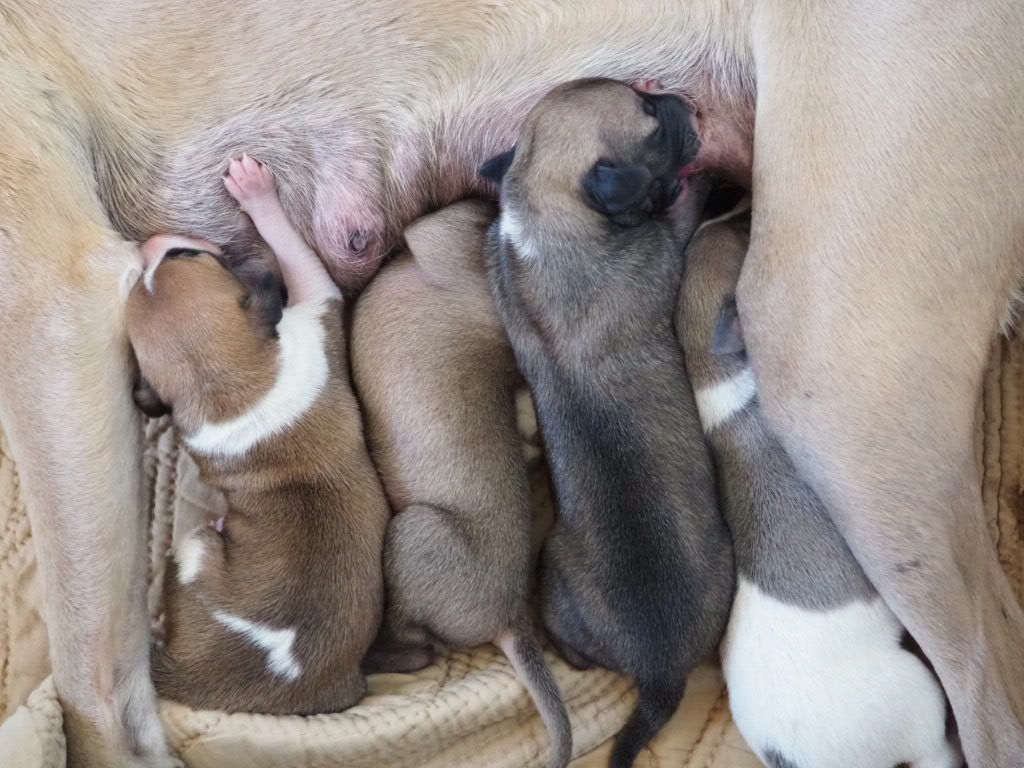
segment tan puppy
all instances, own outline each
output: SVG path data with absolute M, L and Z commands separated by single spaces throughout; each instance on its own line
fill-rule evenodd
M 251 226 L 215 180 L 230 155 L 248 147 L 274 164 L 284 207 L 336 277 L 350 284 L 364 280 L 396 233 L 423 211 L 476 189 L 480 162 L 510 146 L 529 107 L 555 84 L 580 77 L 657 78 L 698 109 L 704 160 L 757 178 L 751 255 L 738 295 L 766 415 L 828 508 L 879 591 L 932 658 L 951 697 L 972 765 L 1014 765 L 1024 756 L 1024 619 L 987 537 L 972 446 L 975 399 L 990 342 L 1024 267 L 1024 113 L 1018 108 L 1024 87 L 1024 8 L 1012 0 L 976 0 L 965 12 L 939 12 L 919 0 L 812 2 L 535 0 L 517 3 L 383 0 L 296 4 L 250 0 L 243 15 L 223 0 L 93 3 L 76 0 L 26 0 L 6 6 L 0 30 L 0 269 L 0 419 L 18 465 L 39 554 L 55 680 L 64 708 L 72 765 L 168 765 L 148 672 L 138 421 L 131 404 L 122 289 L 139 266 L 135 241 L 160 231 L 201 232 L 232 245 L 251 236 Z M 751 168 L 756 83 L 757 163 Z
M 205 480 L 225 492 L 229 508 L 222 528 L 203 527 L 178 540 L 167 584 L 167 643 L 152 660 L 157 692 L 197 708 L 304 714 L 337 711 L 356 703 L 366 689 L 359 665 L 380 624 L 383 592 L 380 558 L 388 508 L 363 441 L 359 411 L 348 382 L 341 296 L 318 259 L 294 231 L 280 207 L 269 170 L 247 157 L 232 162 L 225 183 L 278 256 L 290 300 L 283 312 L 280 288 L 273 274 L 246 285 L 227 269 L 219 249 L 179 238 L 155 237 L 145 244 L 146 272 L 128 300 L 127 328 L 143 379 L 135 398 L 149 415 L 169 410 Z
M 526 612 L 529 583 L 531 514 L 526 468 L 516 424 L 514 391 L 521 382 L 512 352 L 491 299 L 483 263 L 483 238 L 495 212 L 489 203 L 465 201 L 415 222 L 404 233 L 409 252 L 386 266 L 357 302 L 353 320 L 352 359 L 354 381 L 366 413 L 369 443 L 396 514 L 388 530 L 385 552 L 385 576 L 388 592 L 386 640 L 399 646 L 389 650 L 400 657 L 380 662 L 391 669 L 414 669 L 429 664 L 435 639 L 461 648 L 492 642 L 503 649 L 535 701 L 551 735 L 550 766 L 565 766 L 571 757 L 572 737 L 567 714 Z

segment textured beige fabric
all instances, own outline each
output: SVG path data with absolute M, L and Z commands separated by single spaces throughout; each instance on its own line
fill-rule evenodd
M 546 742 L 542 724 L 506 661 L 491 648 L 480 648 L 471 653 L 448 653 L 434 666 L 415 675 L 378 675 L 370 679 L 370 695 L 358 706 L 342 714 L 309 718 L 286 718 L 194 712 L 166 703 L 162 709 L 170 738 L 191 767 L 200 768 L 259 768 L 273 766 L 371 768 L 510 767 L 541 766 Z M 39 612 L 38 580 L 27 519 L 10 450 L 0 432 L 0 766 L 7 768 L 58 768 L 65 763 L 60 710 L 48 673 L 45 628 Z M 979 406 L 978 456 L 986 474 L 983 491 L 989 522 L 1001 559 L 1019 595 L 1024 587 L 1024 342 L 1000 341 L 993 348 L 993 361 Z M 640 767 L 683 766 L 690 768 L 753 768 L 758 765 L 732 724 L 719 671 L 709 665 L 695 671 L 681 710 L 638 762 Z M 194 465 L 180 449 L 173 431 L 162 421 L 146 425 L 145 477 L 153 518 L 151 533 L 150 603 L 157 630 L 164 557 L 173 529 L 215 514 L 220 500 L 197 481 Z M 576 742 L 575 768 L 603 768 L 607 763 L 610 739 L 633 706 L 633 694 L 626 680 L 605 671 L 578 673 L 549 656 L 570 708 Z M 538 483 L 535 499 L 543 503 L 543 487 Z

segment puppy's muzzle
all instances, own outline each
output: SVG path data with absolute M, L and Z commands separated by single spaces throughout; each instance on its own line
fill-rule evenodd
M 645 106 L 645 112 L 657 118 L 659 127 L 649 140 L 649 156 L 655 159 L 651 166 L 654 176 L 651 196 L 656 209 L 663 209 L 673 203 L 680 195 L 693 168 L 693 163 L 700 149 L 696 118 L 692 109 L 683 99 L 673 94 L 659 94 L 641 93 Z

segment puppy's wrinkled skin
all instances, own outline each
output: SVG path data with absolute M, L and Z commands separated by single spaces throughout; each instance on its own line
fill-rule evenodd
M 611 757 L 614 768 L 626 768 L 677 709 L 690 670 L 713 651 L 725 627 L 734 583 L 731 542 L 717 508 L 711 467 L 672 323 L 686 238 L 676 234 L 667 209 L 682 198 L 683 231 L 693 231 L 698 203 L 679 174 L 698 152 L 689 110 L 678 97 L 643 94 L 615 81 L 587 80 L 558 87 L 530 112 L 514 151 L 487 164 L 482 172 L 501 181 L 501 216 L 489 236 L 491 285 L 518 361 L 532 392 L 549 457 L 557 506 L 556 521 L 542 556 L 542 601 L 545 626 L 568 659 L 584 666 L 595 663 L 630 675 L 639 687 L 638 706 L 618 737 Z
M 123 296 L 139 263 L 135 240 L 162 231 L 203 233 L 234 246 L 252 240 L 252 229 L 215 180 L 231 153 L 250 147 L 279 170 L 285 207 L 340 281 L 364 282 L 381 247 L 368 232 L 398 232 L 419 213 L 476 189 L 478 163 L 511 145 L 525 112 L 550 86 L 583 76 L 657 79 L 698 106 L 704 157 L 750 178 L 755 82 L 758 108 L 752 255 L 738 293 L 765 412 L 885 598 L 929 654 L 952 699 L 969 757 L 974 765 L 1018 765 L 1024 752 L 1024 619 L 988 540 L 971 444 L 975 400 L 989 343 L 1022 270 L 1024 116 L 1018 106 L 1024 86 L 1023 9 L 1011 0 L 977 0 L 968 15 L 935 12 L 915 0 L 793 4 L 779 2 L 540 0 L 512 3 L 380 0 L 293 5 L 253 0 L 243 14 L 219 0 L 89 3 L 78 0 L 32 0 L 4 7 L 0 27 L 0 147 L 0 350 L 0 418 L 18 466 L 39 555 L 54 676 L 64 709 L 70 765 L 170 766 L 148 678 L 139 428 L 130 399 L 131 364 L 124 333 Z M 902 558 L 910 539 L 920 557 Z
M 920 658 L 904 647 L 905 630 L 868 581 L 816 495 L 804 483 L 760 414 L 755 381 L 747 360 L 734 295 L 749 238 L 749 208 L 745 204 L 737 211 L 701 225 L 687 249 L 685 272 L 676 321 L 703 426 L 713 450 L 723 508 L 734 541 L 738 580 L 737 593 L 721 654 L 731 710 L 742 735 L 766 763 L 821 768 L 887 768 L 900 764 L 918 768 L 961 768 L 962 756 L 946 737 L 947 701 L 936 677 Z
M 290 302 L 283 309 L 280 285 L 270 272 L 246 284 L 226 268 L 222 254 L 207 244 L 156 236 L 143 246 L 147 269 L 128 299 L 127 328 L 143 377 L 135 399 L 150 416 L 169 409 L 205 481 L 224 492 L 229 506 L 222 526 L 194 529 L 175 542 L 174 562 L 167 575 L 167 642 L 153 657 L 153 671 L 158 693 L 197 708 L 295 715 L 337 711 L 353 705 L 366 691 L 360 665 L 381 621 L 383 594 L 381 554 L 389 510 L 362 438 L 360 414 L 348 380 L 341 296 L 320 263 L 283 216 L 268 170 L 249 158 L 233 161 L 225 184 L 278 255 Z
M 566 765 L 571 756 L 571 728 L 556 685 L 525 612 L 529 586 L 531 514 L 526 468 L 516 424 L 514 393 L 521 381 L 511 349 L 491 299 L 484 266 L 484 238 L 496 211 L 489 203 L 465 201 L 415 222 L 403 233 L 409 250 L 384 268 L 358 300 L 353 317 L 352 360 L 354 381 L 366 414 L 370 446 L 396 514 L 389 527 L 385 550 L 385 579 L 388 591 L 385 641 L 398 647 L 382 648 L 381 666 L 406 670 L 428 664 L 434 639 L 463 648 L 493 641 L 505 651 L 536 702 L 551 735 L 551 767 Z

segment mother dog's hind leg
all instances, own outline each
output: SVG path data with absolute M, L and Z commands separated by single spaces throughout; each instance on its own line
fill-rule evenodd
M 69 767 L 169 766 L 177 763 L 168 756 L 149 678 L 145 556 L 146 520 L 142 512 L 140 429 L 130 398 L 129 353 L 123 328 L 123 277 L 138 261 L 135 247 L 120 240 L 108 227 L 88 175 L 85 153 L 72 141 L 46 99 L 26 97 L 16 72 L 2 71 L 6 95 L 0 109 L 0 419 L 13 451 L 26 499 L 42 577 L 53 672 L 65 714 Z
M 872 582 L 931 659 L 950 698 L 970 765 L 998 768 L 1024 765 L 1024 616 L 999 565 L 985 522 L 973 444 L 975 409 L 990 343 L 1024 262 L 1024 161 L 1020 149 L 1024 136 L 1024 53 L 1019 46 L 1024 10 L 993 0 L 973 4 L 970 24 L 903 3 L 812 4 L 776 13 L 767 3 L 755 16 L 753 35 L 759 82 L 752 240 L 737 299 L 766 411 L 801 470 L 819 492 Z

